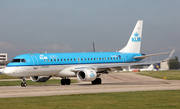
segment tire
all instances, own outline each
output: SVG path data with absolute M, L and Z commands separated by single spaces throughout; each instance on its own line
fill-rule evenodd
M 102 80 L 101 82 L 101 78 L 96 78 L 95 80 L 91 82 L 93 85 L 97 84 L 101 84 Z
M 65 79 L 61 79 L 61 85 L 65 85 L 66 83 Z
M 66 85 L 70 85 L 71 84 L 71 80 L 69 79 L 65 79 Z
M 94 84 L 93 85 L 97 84 L 97 80 L 96 79 L 90 83 Z
M 24 87 L 28 86 L 26 85 L 28 84 L 24 83 Z
M 27 85 L 27 84 L 22 82 L 21 85 L 21 87 L 26 87 Z
M 97 78 L 97 80 L 96 78 L 97 84 L 101 84 L 102 80 L 101 82 L 101 78 Z

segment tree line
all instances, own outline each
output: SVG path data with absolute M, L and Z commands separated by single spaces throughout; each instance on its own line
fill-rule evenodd
M 168 65 L 170 70 L 176 69 L 180 69 L 180 63 L 178 57 L 179 56 L 174 56 L 176 57 L 172 58 L 168 61 Z

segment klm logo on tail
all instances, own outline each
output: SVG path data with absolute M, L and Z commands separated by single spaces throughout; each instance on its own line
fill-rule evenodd
M 141 37 L 138 37 L 139 34 L 136 32 L 135 34 L 134 32 L 134 37 L 130 38 L 132 39 L 132 42 L 140 42 L 141 41 Z

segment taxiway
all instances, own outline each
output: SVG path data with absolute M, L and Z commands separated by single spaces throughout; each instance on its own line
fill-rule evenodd
M 63 85 L 40 85 L 36 86 L 28 85 L 27 87 L 15 86 L 6 86 L 0 87 L 0 98 L 15 97 L 22 97 L 41 96 L 61 95 L 76 94 L 94 93 L 98 93 L 117 92 L 136 91 L 141 91 L 160 90 L 180 90 L 180 80 L 171 80 L 159 79 L 145 76 L 139 75 L 138 75 L 135 73 L 109 73 L 111 74 L 106 74 L 101 76 L 102 80 L 102 84 L 100 85 L 91 85 L 91 83 L 89 82 L 82 82 L 76 83 L 69 85 L 61 86 Z

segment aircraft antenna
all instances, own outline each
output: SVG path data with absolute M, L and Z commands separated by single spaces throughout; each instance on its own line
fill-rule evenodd
M 93 50 L 95 53 L 95 46 L 93 41 Z

